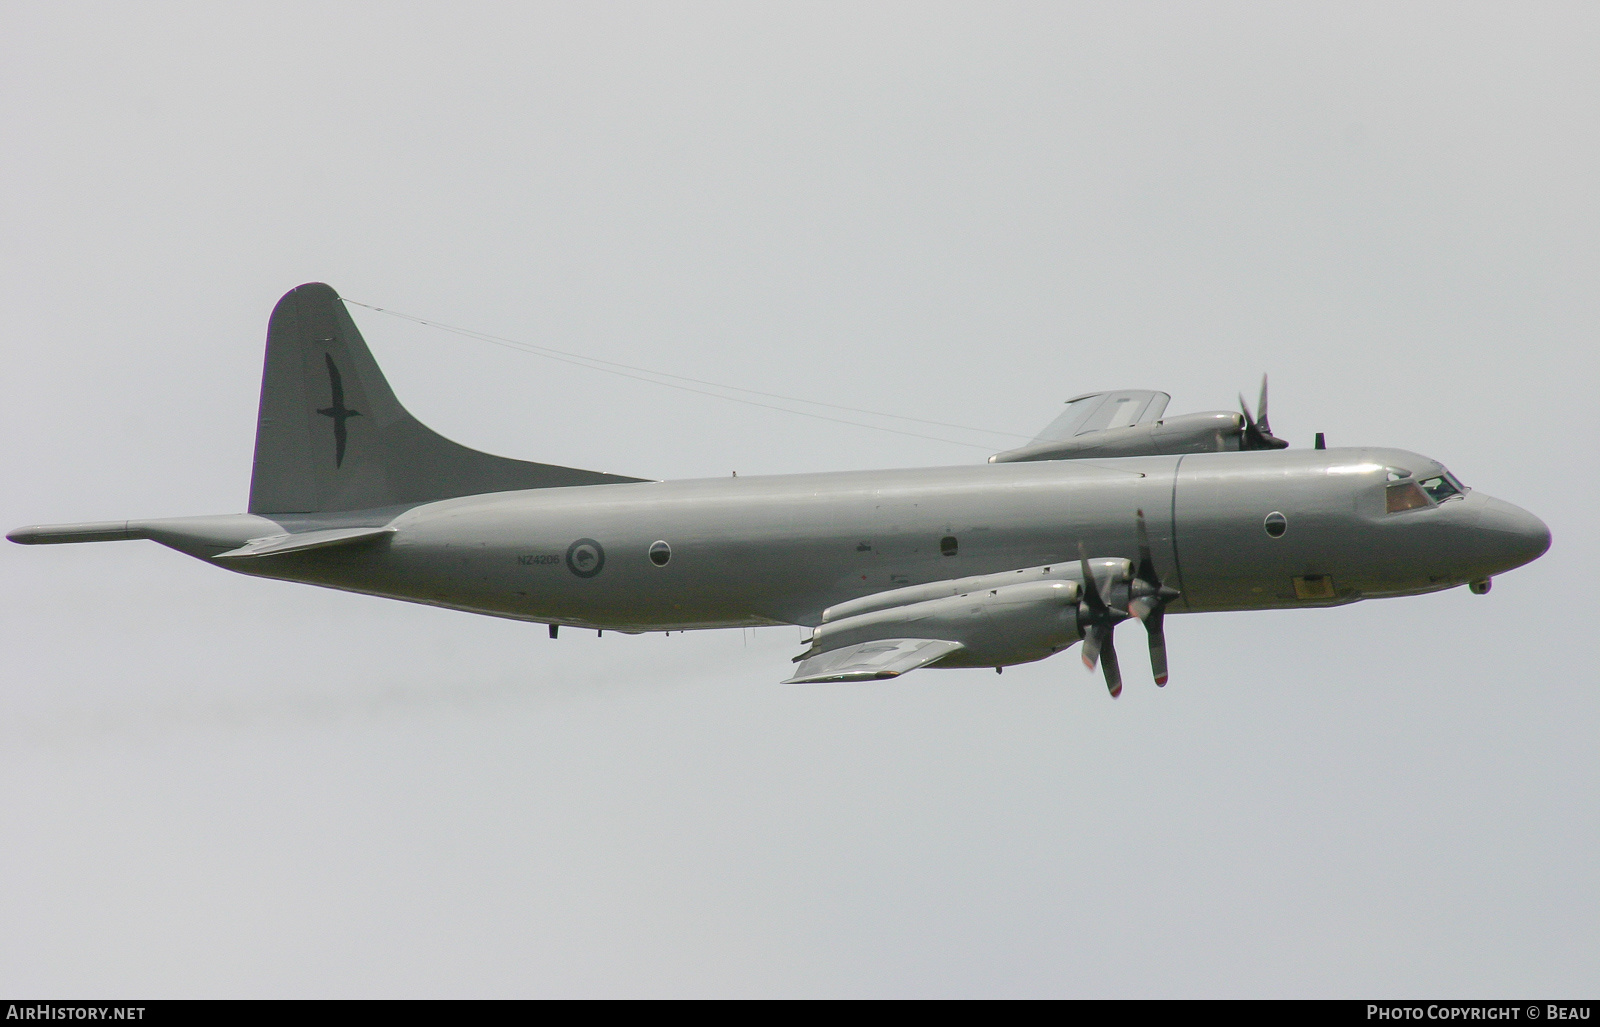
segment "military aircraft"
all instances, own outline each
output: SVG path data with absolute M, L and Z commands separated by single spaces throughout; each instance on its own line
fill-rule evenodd
M 975 466 L 657 481 L 498 457 L 454 444 L 417 421 L 398 403 L 338 294 L 326 284 L 306 284 L 283 296 L 270 317 L 248 513 L 16 528 L 7 538 L 25 544 L 149 539 L 228 570 L 548 625 L 636 633 L 788 624 L 812 629 L 788 683 L 882 680 L 919 668 L 995 668 L 1041 660 L 1081 641 L 1084 664 L 1101 666 L 1111 697 L 1123 688 L 1112 633 L 1123 619 L 1143 622 L 1156 684 L 1168 681 L 1164 614 L 1317 607 L 1466 586 L 1486 594 L 1492 578 L 1546 552 L 1551 534 L 1537 516 L 1468 488 L 1428 456 L 1388 448 L 1289 448 L 1269 429 L 1265 378 L 1257 407 L 1165 418 L 1166 393 L 1127 389 L 1075 397 L 1032 443 Z

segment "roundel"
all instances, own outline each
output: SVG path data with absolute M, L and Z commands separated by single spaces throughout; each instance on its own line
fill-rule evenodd
M 605 562 L 605 556 L 603 548 L 599 542 L 588 538 L 580 538 L 570 545 L 566 554 L 566 564 L 572 573 L 581 578 L 592 578 L 601 572 Z

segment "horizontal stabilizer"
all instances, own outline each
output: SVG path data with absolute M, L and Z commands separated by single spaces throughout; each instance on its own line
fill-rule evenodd
M 81 523 L 34 525 L 14 529 L 6 536 L 11 541 L 28 545 L 133 540 L 150 540 L 196 557 L 209 558 L 258 541 L 287 537 L 283 527 L 273 520 L 248 514 L 164 518 Z M 352 529 L 358 533 L 367 533 L 381 529 L 361 527 Z
M 329 529 L 265 537 L 252 540 L 244 546 L 218 554 L 214 559 L 256 558 L 279 555 L 335 546 L 340 546 L 393 534 L 397 529 L 388 526 Z
M 959 642 L 933 639 L 900 638 L 875 640 L 845 647 L 810 657 L 801 662 L 795 675 L 781 683 L 790 684 L 876 680 L 892 678 L 932 663 L 963 648 Z

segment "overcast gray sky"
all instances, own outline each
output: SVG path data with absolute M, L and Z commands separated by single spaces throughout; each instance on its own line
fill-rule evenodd
M 266 317 L 284 290 L 321 279 L 353 299 L 527 341 L 747 387 L 1027 435 L 1083 390 L 1149 386 L 1173 393 L 1172 412 L 1226 407 L 1270 370 L 1278 435 L 1417 449 L 1550 523 L 1555 547 L 1478 598 L 1464 591 L 1322 611 L 1181 617 L 1168 625 L 1173 683 L 1158 691 L 1135 658 L 1120 702 L 1069 655 L 1006 673 L 926 672 L 884 685 L 783 688 L 795 630 L 601 638 L 229 575 L 148 543 L 0 549 L 0 993 L 64 995 L 559 995 L 1572 996 L 1600 992 L 1600 711 L 1593 639 L 1600 246 L 1600 8 L 1592 4 L 329 4 L 9 4 L 0 15 L 0 525 L 238 511 L 245 504 Z M 354 309 L 403 403 L 447 437 L 500 454 L 655 478 L 980 462 L 984 436 L 915 439 L 757 409 L 553 363 Z

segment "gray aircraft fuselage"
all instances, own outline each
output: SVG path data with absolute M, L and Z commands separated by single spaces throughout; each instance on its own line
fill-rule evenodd
M 551 625 L 641 631 L 794 624 L 816 628 L 791 682 L 882 679 L 925 666 L 996 666 L 1042 659 L 1082 640 L 1086 663 L 1100 662 L 1113 697 L 1122 689 L 1111 635 L 1118 620 L 1136 617 L 1146 626 L 1155 681 L 1166 682 L 1163 613 L 1326 606 L 1468 585 L 1485 592 L 1491 576 L 1536 559 L 1551 542 L 1544 523 L 1522 509 L 1465 488 L 1433 459 L 1396 449 L 1291 450 L 1269 430 L 1265 378 L 1257 409 L 1163 418 L 1167 394 L 1130 389 L 1075 397 L 1033 444 L 970 466 L 660 482 L 485 454 L 451 441 L 410 416 L 395 396 L 335 290 L 310 282 L 283 295 L 269 320 L 248 511 L 236 515 L 25 527 L 7 536 L 27 545 L 147 538 L 234 571 Z
M 1549 532 L 1534 515 L 1474 490 L 1431 507 L 1386 513 L 1387 468 L 1400 468 L 1420 479 L 1444 472 L 1439 463 L 1416 454 L 1387 448 L 1257 452 L 670 481 L 529 490 L 450 499 L 366 519 L 397 529 L 381 545 L 324 550 L 229 565 L 243 572 L 517 619 L 632 631 L 818 623 L 825 607 L 900 586 L 1076 559 L 1079 542 L 1094 556 L 1134 556 L 1136 509 L 1148 517 L 1157 568 L 1184 593 L 1171 612 L 1202 612 L 1338 605 L 1366 598 L 1420 594 L 1483 579 L 1527 562 L 1548 548 Z M 286 530 L 357 523 L 360 516 L 278 518 Z M 1286 518 L 1286 531 L 1274 538 L 1263 526 L 1273 512 Z M 665 566 L 653 564 L 649 551 L 659 541 L 671 547 Z M 1313 599 L 1298 593 L 1295 578 L 1313 582 Z M 248 530 L 257 535 L 280 530 L 264 523 Z

